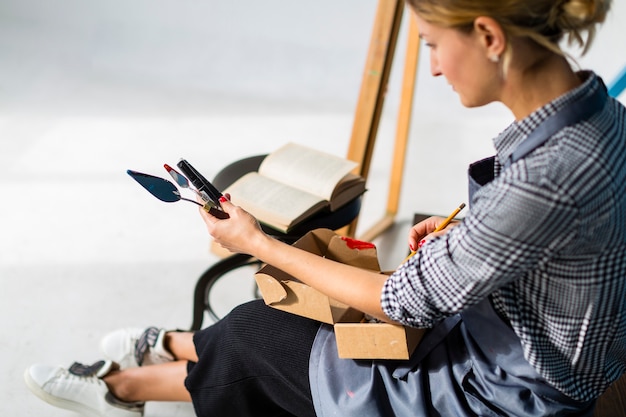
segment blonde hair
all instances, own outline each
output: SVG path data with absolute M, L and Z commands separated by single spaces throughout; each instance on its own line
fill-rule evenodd
M 594 38 L 597 24 L 604 22 L 612 0 L 407 0 L 407 2 L 420 17 L 430 23 L 469 32 L 473 29 L 473 21 L 480 16 L 487 16 L 496 20 L 501 26 L 507 38 L 520 37 L 528 38 L 540 45 L 560 55 L 565 55 L 558 44 L 565 37 L 570 44 L 576 44 L 582 48 L 581 56 L 587 52 Z M 503 57 L 505 69 L 510 61 L 512 52 L 509 43 Z

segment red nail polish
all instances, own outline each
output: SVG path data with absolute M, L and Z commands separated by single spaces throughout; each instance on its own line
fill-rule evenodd
M 416 250 L 414 245 L 412 244 L 409 245 L 411 251 L 415 252 Z
M 220 196 L 219 201 L 223 203 L 224 202 L 228 201 L 228 199 L 224 196 Z
M 425 238 L 424 240 L 420 241 L 418 245 L 418 248 L 421 248 L 426 242 Z

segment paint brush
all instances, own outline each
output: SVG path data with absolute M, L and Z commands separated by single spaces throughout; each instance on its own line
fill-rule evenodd
M 191 190 L 204 201 L 206 200 L 198 190 L 192 187 L 189 181 L 186 177 L 176 170 L 167 164 L 164 164 L 164 167 L 166 170 L 174 180 L 179 187 Z

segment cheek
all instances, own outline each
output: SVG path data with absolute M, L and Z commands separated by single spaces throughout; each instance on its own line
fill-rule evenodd
M 476 56 L 476 52 L 471 43 L 453 39 L 446 43 L 445 48 L 438 49 L 437 60 L 439 64 L 439 68 L 443 75 L 448 79 L 451 84 L 460 83 L 464 84 L 470 81 L 475 73 Z
M 442 53 L 437 56 L 438 69 L 452 85 L 459 80 L 459 77 L 463 74 L 463 70 L 464 64 L 461 57 L 457 57 L 453 55 L 449 54 Z
M 438 56 L 440 70 L 447 80 L 451 84 L 458 90 L 471 89 L 477 83 L 477 79 L 481 77 L 481 65 L 475 58 L 470 50 L 459 48 Z
M 441 73 L 444 75 L 447 81 L 458 95 L 462 104 L 467 107 L 474 107 L 483 104 L 484 84 L 485 80 L 479 68 L 479 64 L 469 59 L 468 55 L 459 54 L 454 55 L 440 56 L 439 61 Z

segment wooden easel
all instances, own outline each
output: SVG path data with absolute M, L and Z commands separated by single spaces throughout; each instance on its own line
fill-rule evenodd
M 379 0 L 356 110 L 347 158 L 360 164 L 355 172 L 367 179 L 373 154 L 385 97 L 403 14 L 405 13 L 405 3 L 401 0 Z M 413 100 L 419 53 L 419 37 L 416 21 L 410 17 L 408 39 L 394 149 L 391 167 L 388 197 L 385 215 L 359 238 L 365 240 L 372 240 L 393 225 L 398 209 Z M 354 236 L 357 224 L 355 220 L 348 228 L 346 234 Z

